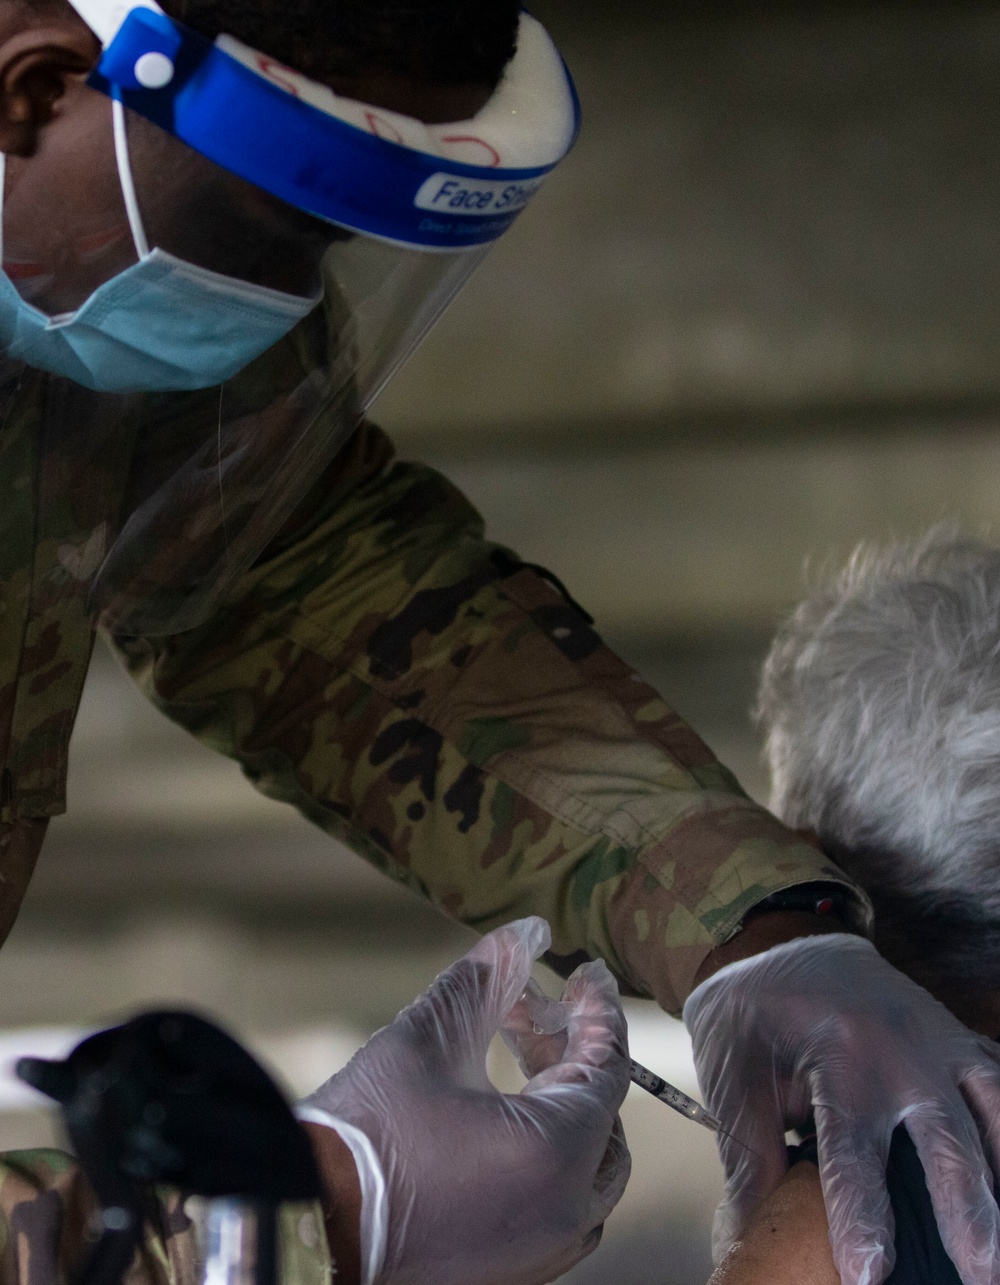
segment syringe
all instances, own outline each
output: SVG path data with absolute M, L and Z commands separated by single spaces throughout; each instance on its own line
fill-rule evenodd
M 718 1120 L 714 1117 L 697 1101 L 630 1058 L 630 1075 L 632 1082 L 688 1119 L 700 1124 L 715 1134 L 722 1134 L 753 1154 L 758 1154 L 739 1139 L 726 1131 Z
M 732 1138 L 718 1120 L 708 1112 L 704 1106 L 633 1059 L 630 1059 L 630 1077 L 632 1082 L 685 1117 L 718 1134 Z M 530 1012 L 536 1034 L 552 1034 L 564 1029 L 566 1021 L 565 1007 L 558 1002 L 547 997 L 534 979 L 529 979 L 522 1000 Z M 747 1146 L 734 1138 L 740 1146 Z
M 716 1119 L 697 1101 L 632 1059 L 630 1063 L 630 1073 L 632 1082 L 689 1119 L 700 1124 L 715 1133 L 722 1131 L 720 1122 Z

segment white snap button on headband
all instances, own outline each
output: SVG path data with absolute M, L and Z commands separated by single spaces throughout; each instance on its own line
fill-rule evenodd
M 174 63 L 166 54 L 156 51 L 150 51 L 140 56 L 134 66 L 134 74 L 138 84 L 147 89 L 161 89 L 170 83 L 174 75 Z

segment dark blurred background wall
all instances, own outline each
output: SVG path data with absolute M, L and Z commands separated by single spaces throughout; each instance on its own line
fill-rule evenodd
M 536 0 L 577 76 L 587 121 L 578 148 L 375 410 L 405 453 L 432 459 L 476 499 L 494 535 L 554 569 L 623 652 L 647 671 L 759 796 L 767 792 L 748 715 L 757 664 L 776 620 L 802 590 L 804 565 L 844 556 L 858 539 L 916 532 L 942 517 L 987 530 L 999 519 L 1000 171 L 1000 6 L 962 3 L 706 5 L 599 0 Z M 461 949 L 467 937 L 278 808 L 146 710 L 108 660 L 98 657 L 74 745 L 69 816 L 56 822 L 19 926 L 0 958 L 0 1024 L 11 1029 L 49 1025 L 49 1035 L 0 1034 L 0 1048 L 49 1039 L 144 1001 L 184 1000 L 208 1006 L 250 1037 L 298 1087 L 309 1088 Z M 710 1138 L 650 1103 L 629 1100 L 626 1116 L 636 1149 L 635 1180 L 599 1254 L 577 1271 L 577 1285 L 696 1285 L 707 1276 L 706 1230 L 719 1184 Z M 692 1074 L 681 1029 L 637 1004 L 629 1010 L 639 1054 L 679 1080 Z M 38 1140 L 51 1126 L 8 1095 L 0 1143 Z

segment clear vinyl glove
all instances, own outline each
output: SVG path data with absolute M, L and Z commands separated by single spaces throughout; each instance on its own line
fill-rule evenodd
M 885 1183 L 885 1167 L 894 1127 L 904 1121 L 921 1159 L 942 1239 L 965 1285 L 996 1285 L 1000 1280 L 1000 1217 L 993 1195 L 1000 1145 L 1000 1068 L 994 1044 L 968 1030 L 922 988 L 889 965 L 866 940 L 844 933 L 800 939 L 726 966 L 695 989 L 684 1008 L 705 1103 L 731 1136 L 718 1135 L 727 1181 L 725 1197 L 716 1214 L 713 1249 L 718 1260 L 787 1169 L 784 1132 L 814 1116 L 818 1139 L 819 1163 L 834 1257 L 843 1285 L 879 1285 L 893 1268 L 894 1224 Z
M 387 1027 L 375 1034 L 348 1065 L 299 1105 L 300 1118 L 336 1127 L 355 1156 L 362 1185 L 362 1259 L 366 1282 L 387 1285 L 547 1285 L 597 1246 L 604 1221 L 622 1194 L 629 1175 L 630 1157 L 616 1116 L 630 1084 L 626 1025 L 614 979 L 602 962 L 585 964 L 566 982 L 562 1020 L 545 1024 L 545 1033 L 535 1025 L 524 996 L 532 963 L 551 944 L 548 924 L 530 917 L 490 933 Z M 486 1076 L 486 1055 L 492 1036 L 504 1028 L 530 1078 L 518 1095 L 500 1094 Z

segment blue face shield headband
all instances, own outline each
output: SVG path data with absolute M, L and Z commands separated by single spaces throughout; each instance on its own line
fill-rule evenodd
M 579 126 L 578 104 L 569 73 L 543 28 L 528 15 L 522 15 L 517 52 L 494 96 L 472 121 L 433 126 L 344 98 L 225 34 L 213 42 L 166 15 L 148 0 L 124 6 L 117 0 L 70 0 L 105 46 L 91 82 L 216 164 L 296 208 L 350 230 L 402 246 L 433 251 L 461 251 L 493 242 L 508 229 L 574 142 Z

